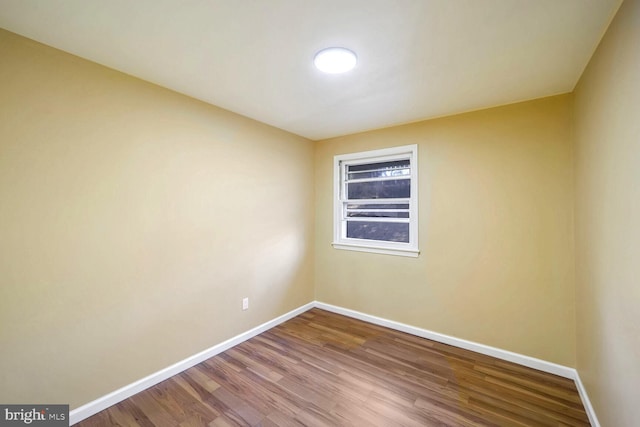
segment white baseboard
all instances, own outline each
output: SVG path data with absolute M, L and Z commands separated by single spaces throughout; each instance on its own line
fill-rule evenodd
M 574 380 L 589 420 L 592 427 L 601 427 L 597 417 L 594 409 L 591 403 L 585 388 L 583 384 L 577 371 Z
M 576 370 L 572 368 L 524 355 L 466 340 L 352 310 L 317 301 L 313 301 L 239 335 L 185 359 L 170 366 L 75 409 L 70 412 L 70 425 L 77 423 L 129 397 L 163 381 L 185 370 L 284 322 L 312 308 L 318 308 L 417 336 L 494 357 L 538 370 L 574 380 L 590 421 L 593 427 L 600 427 L 599 423 L 584 387 Z
M 131 396 L 157 384 L 226 350 L 243 342 L 296 316 L 314 307 L 316 302 L 311 302 L 298 308 L 212 347 L 176 363 L 170 366 L 86 404 L 71 411 L 69 415 L 70 425 L 75 424 Z
M 600 427 L 596 414 L 576 369 L 501 349 L 470 341 L 439 333 L 352 310 L 316 301 L 314 306 L 318 308 L 403 332 L 413 335 L 483 354 L 556 375 L 573 380 L 581 398 L 592 427 Z
M 575 369 L 539 359 L 478 343 L 435 332 L 386 319 L 316 301 L 315 307 L 354 318 L 385 327 L 446 344 L 494 357 L 545 372 L 551 373 L 559 376 L 571 379 L 575 378 Z

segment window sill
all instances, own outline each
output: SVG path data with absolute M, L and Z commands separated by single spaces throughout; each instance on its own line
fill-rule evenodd
M 405 249 L 389 248 L 371 245 L 363 245 L 348 243 L 337 243 L 335 242 L 331 244 L 335 249 L 348 250 L 381 254 L 400 256 L 409 257 L 419 257 L 419 250 L 409 249 Z

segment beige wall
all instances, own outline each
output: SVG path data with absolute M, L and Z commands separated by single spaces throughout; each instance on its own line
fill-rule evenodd
M 322 141 L 316 147 L 316 296 L 318 300 L 569 366 L 575 363 L 575 331 L 573 257 L 573 170 L 572 165 L 571 96 L 566 95 Z M 419 163 L 420 257 L 411 258 L 332 249 L 332 177 L 333 155 L 414 143 L 419 145 Z
M 313 300 L 313 143 L 304 139 L 177 94 L 0 30 L 0 403 L 70 403 L 72 409 Z M 251 297 L 251 310 L 241 312 L 241 297 Z
M 603 426 L 634 426 L 638 419 L 640 372 L 640 262 L 640 184 L 640 49 L 640 1 L 626 0 L 573 94 L 555 97 L 313 143 L 0 30 L 0 352 L 0 403 L 57 402 L 77 407 L 314 299 L 326 302 L 565 365 L 577 367 Z M 410 258 L 336 250 L 331 247 L 333 155 L 414 143 L 420 146 L 420 257 Z M 240 299 L 251 297 L 250 311 L 240 311 Z
M 640 413 L 640 0 L 625 0 L 582 77 L 575 93 L 576 143 L 576 277 L 577 299 L 577 368 L 603 426 L 628 427 L 640 425 Z

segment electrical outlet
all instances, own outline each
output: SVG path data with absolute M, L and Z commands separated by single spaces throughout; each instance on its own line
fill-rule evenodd
M 242 303 L 242 310 L 247 310 L 249 307 L 249 298 L 247 297 L 248 298 L 243 298 Z

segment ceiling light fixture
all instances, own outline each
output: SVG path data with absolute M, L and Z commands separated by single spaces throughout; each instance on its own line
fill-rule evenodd
M 314 64 L 320 71 L 331 74 L 335 74 L 344 73 L 351 70 L 356 66 L 357 60 L 355 53 L 348 49 L 340 47 L 332 47 L 321 50 L 314 56 Z

